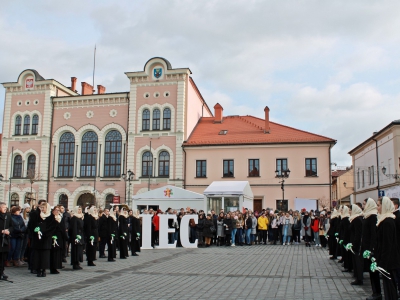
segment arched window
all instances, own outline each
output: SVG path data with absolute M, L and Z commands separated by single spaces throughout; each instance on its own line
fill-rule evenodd
M 104 208 L 110 209 L 110 205 L 113 203 L 113 199 L 114 195 L 112 194 L 108 194 L 106 197 L 105 203 L 105 207 Z
M 62 194 L 59 196 L 59 200 L 58 204 L 63 206 L 64 208 L 68 208 L 68 196 L 66 194 Z
M 27 114 L 24 118 L 23 133 L 23 135 L 29 135 L 30 129 L 30 116 L 28 115 Z
M 73 177 L 74 162 L 75 140 L 74 135 L 70 132 L 66 132 L 61 135 L 60 139 L 59 148 L 58 171 L 58 177 Z
M 160 130 L 160 111 L 159 109 L 155 109 L 153 112 L 153 125 L 152 129 L 155 130 Z
M 26 192 L 25 195 L 24 203 L 28 203 L 32 206 L 31 207 L 35 204 L 36 204 L 36 200 L 35 196 L 33 192 L 32 193 L 30 192 Z
M 170 130 L 171 128 L 171 110 L 169 108 L 165 108 L 163 112 L 163 129 L 166 130 Z
M 38 131 L 38 125 L 39 119 L 38 115 L 34 115 L 32 119 L 32 129 L 31 134 L 33 135 L 37 135 Z
M 104 177 L 121 177 L 121 159 L 122 137 L 118 130 L 113 130 L 106 134 L 105 145 L 105 149 L 104 172 Z
M 36 160 L 36 156 L 32 154 L 28 157 L 28 158 L 27 177 L 32 178 L 36 177 L 35 176 Z
M 21 129 L 22 117 L 19 115 L 17 115 L 15 121 L 15 133 L 13 134 L 18 135 L 22 134 L 21 133 Z
M 169 165 L 170 157 L 168 152 L 166 151 L 162 151 L 159 156 L 159 176 L 169 176 Z
M 22 176 L 22 159 L 21 155 L 16 155 L 18 156 L 15 156 L 14 160 L 13 173 L 13 177 L 16 178 L 21 178 Z
M 84 134 L 82 138 L 81 155 L 81 165 L 80 170 L 81 168 L 80 177 L 96 177 L 96 168 L 97 150 L 98 138 L 96 133 L 92 131 L 89 131 Z
M 152 154 L 148 151 L 144 153 L 142 157 L 142 175 L 143 177 L 148 176 L 152 176 L 153 171 L 153 158 Z
M 142 121 L 142 130 L 150 130 L 150 111 L 147 109 L 146 108 L 143 112 Z
M 17 193 L 13 193 L 11 196 L 11 201 L 10 205 L 13 206 L 18 206 L 19 204 L 19 195 Z

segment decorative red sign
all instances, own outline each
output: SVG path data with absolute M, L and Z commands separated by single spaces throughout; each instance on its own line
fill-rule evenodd
M 34 82 L 33 78 L 30 78 L 26 79 L 25 87 L 26 89 L 33 88 L 34 84 Z
M 120 204 L 120 196 L 114 196 L 113 199 L 113 203 L 116 204 Z

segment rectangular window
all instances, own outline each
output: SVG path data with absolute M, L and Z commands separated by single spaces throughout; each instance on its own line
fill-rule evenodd
M 373 186 L 374 182 L 374 166 L 371 166 L 371 183 Z
M 368 174 L 369 184 L 370 186 L 372 182 L 371 173 L 371 167 L 368 167 Z
M 251 177 L 259 177 L 259 159 L 249 159 L 249 172 L 248 176 Z
M 306 158 L 305 162 L 306 172 L 306 177 L 310 177 L 317 176 L 317 159 L 315 158 Z
M 234 161 L 232 160 L 223 160 L 223 177 L 234 177 Z
M 276 159 L 276 170 L 279 171 L 279 175 L 282 175 L 282 171 L 284 171 L 288 169 L 288 166 L 287 159 Z
M 206 160 L 197 160 L 196 163 L 196 177 L 206 177 Z
M 357 188 L 360 188 L 360 173 L 358 169 L 357 174 Z
M 365 172 L 363 169 L 361 174 L 362 178 L 362 187 L 365 187 Z

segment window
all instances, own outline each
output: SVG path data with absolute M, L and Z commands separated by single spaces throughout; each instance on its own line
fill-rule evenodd
M 162 151 L 159 156 L 159 172 L 158 170 L 159 176 L 169 176 L 169 167 L 170 157 L 168 152 L 166 151 Z
M 18 135 L 22 134 L 21 133 L 21 127 L 22 119 L 20 115 L 17 115 L 15 121 L 15 133 L 13 134 Z
M 19 204 L 19 195 L 17 193 L 13 193 L 11 196 L 11 201 L 10 205 L 13 206 L 18 206 Z
M 105 206 L 104 208 L 110 209 L 110 204 L 114 203 L 113 202 L 113 199 L 114 195 L 112 194 L 108 194 L 106 197 L 105 202 Z
M 22 159 L 21 155 L 16 155 L 18 156 L 15 156 L 14 160 L 13 177 L 16 178 L 21 178 L 22 176 Z
M 358 169 L 357 174 L 357 188 L 360 188 L 360 173 Z
M 371 166 L 371 173 L 370 171 L 371 183 L 373 186 L 374 182 L 374 166 Z
M 306 161 L 306 177 L 308 177 L 317 176 L 317 159 L 315 158 L 306 158 L 305 163 Z
M 249 159 L 249 177 L 259 177 L 259 159 Z
M 32 130 L 31 134 L 33 135 L 37 135 L 38 131 L 38 123 L 39 119 L 38 115 L 34 115 L 32 119 Z
M 362 178 L 362 187 L 365 187 L 365 172 L 363 169 L 361 174 Z
M 35 176 L 36 160 L 36 156 L 32 154 L 32 155 L 29 156 L 28 159 L 27 176 L 31 178 Z
M 170 130 L 171 128 L 171 110 L 169 108 L 165 108 L 163 112 L 163 129 L 166 130 Z
M 121 177 L 121 159 L 122 137 L 120 132 L 116 130 L 112 130 L 106 135 L 105 144 L 105 150 L 104 173 L 104 177 Z
M 74 135 L 70 132 L 65 132 L 60 139 L 59 150 L 58 173 L 58 177 L 73 177 L 74 162 L 75 140 Z
M 150 111 L 147 109 L 146 108 L 143 112 L 142 123 L 142 130 L 150 130 Z
M 153 171 L 152 170 L 153 158 L 152 154 L 148 151 L 144 153 L 142 157 L 142 176 L 152 176 Z
M 287 159 L 276 159 L 276 170 L 279 171 L 279 175 L 282 175 L 282 171 L 284 171 L 288 169 Z
M 83 135 L 82 140 L 81 158 L 80 177 L 96 177 L 96 168 L 97 150 L 98 138 L 96 133 L 92 131 L 88 131 Z
M 160 111 L 159 109 L 155 109 L 153 112 L 153 125 L 152 129 L 155 130 L 160 130 Z
M 24 117 L 23 135 L 29 135 L 30 129 L 30 115 L 29 117 L 28 115 Z
M 206 177 L 206 160 L 197 160 L 196 163 L 196 177 Z
M 59 196 L 59 200 L 58 204 L 63 206 L 64 208 L 68 208 L 68 196 L 66 194 L 62 194 Z
M 234 161 L 232 160 L 223 160 L 223 177 L 234 177 Z

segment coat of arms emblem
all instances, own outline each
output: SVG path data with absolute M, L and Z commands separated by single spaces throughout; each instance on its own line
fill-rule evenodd
M 154 71 L 154 77 L 157 78 L 157 79 L 161 77 L 162 73 L 162 68 L 155 68 Z

